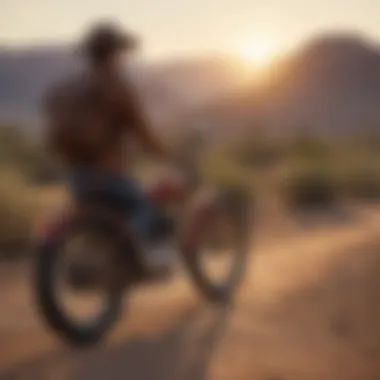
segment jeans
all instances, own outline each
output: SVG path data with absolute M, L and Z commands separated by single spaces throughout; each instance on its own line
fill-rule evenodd
M 135 180 L 129 177 L 120 174 L 95 172 L 87 169 L 79 169 L 72 171 L 70 177 L 70 186 L 74 196 L 78 201 L 85 200 L 93 200 L 105 206 L 111 210 L 123 213 L 134 231 L 143 241 L 148 238 L 155 214 L 154 210 Z

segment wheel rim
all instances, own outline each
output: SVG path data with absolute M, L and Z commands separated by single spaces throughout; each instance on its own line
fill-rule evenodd
M 93 231 L 82 230 L 68 237 L 62 245 L 56 261 L 54 269 L 53 282 L 54 289 L 57 299 L 57 303 L 64 317 L 74 325 L 84 328 L 90 328 L 100 323 L 108 313 L 115 283 L 115 273 L 116 244 L 109 238 Z

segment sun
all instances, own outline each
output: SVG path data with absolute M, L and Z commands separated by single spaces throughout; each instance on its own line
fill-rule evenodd
M 256 39 L 242 45 L 239 55 L 246 61 L 251 64 L 256 66 L 263 67 L 270 63 L 273 58 L 275 51 L 273 44 L 269 40 L 263 39 Z

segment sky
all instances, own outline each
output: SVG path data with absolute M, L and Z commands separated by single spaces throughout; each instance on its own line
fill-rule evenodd
M 211 51 L 234 54 L 248 50 L 264 41 L 274 51 L 283 51 L 291 49 L 307 39 L 323 31 L 352 31 L 361 33 L 380 42 L 380 0 L 60 0 L 0 0 L 0 45 L 15 45 L 19 46 L 72 41 L 80 35 L 89 23 L 102 19 L 116 19 L 139 34 L 144 42 L 144 51 L 147 56 L 156 57 L 174 56 L 184 54 L 200 54 Z

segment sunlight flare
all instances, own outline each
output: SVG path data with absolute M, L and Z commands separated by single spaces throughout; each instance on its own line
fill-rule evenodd
M 263 67 L 268 65 L 273 59 L 276 52 L 273 43 L 269 40 L 261 38 L 256 38 L 242 44 L 239 50 L 239 55 L 248 63 L 258 67 Z

